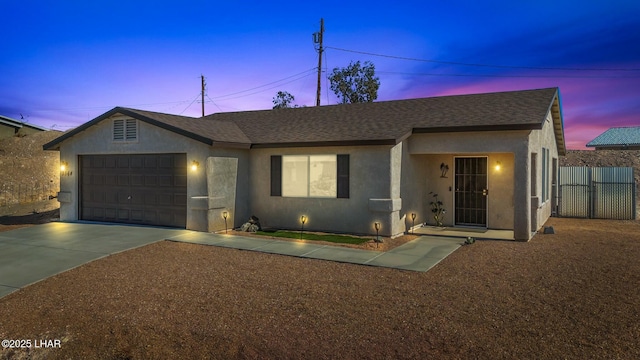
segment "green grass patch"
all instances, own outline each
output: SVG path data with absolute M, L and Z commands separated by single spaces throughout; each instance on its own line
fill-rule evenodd
M 323 234 L 306 233 L 302 232 L 302 240 L 310 240 L 331 242 L 336 243 L 357 244 L 361 244 L 369 241 L 370 239 L 365 238 L 361 238 L 343 235 Z M 285 231 L 277 230 L 279 231 L 271 232 L 259 231 L 255 233 L 259 235 L 278 237 L 297 239 L 300 239 L 300 232 Z

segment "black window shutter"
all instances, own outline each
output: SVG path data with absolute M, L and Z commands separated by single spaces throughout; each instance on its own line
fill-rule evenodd
M 282 196 L 282 156 L 276 155 L 271 155 L 271 179 L 270 183 L 271 185 L 270 196 Z
M 349 154 L 337 154 L 337 198 L 349 198 Z

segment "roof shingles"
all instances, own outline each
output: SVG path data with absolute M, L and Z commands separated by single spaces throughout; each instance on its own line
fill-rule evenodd
M 558 92 L 557 88 L 450 96 L 354 104 L 239 112 L 217 113 L 199 119 L 125 108 L 117 108 L 81 126 L 46 145 L 52 150 L 58 143 L 91 125 L 117 113 L 137 118 L 210 144 L 239 144 L 249 146 L 269 145 L 274 146 L 349 143 L 357 144 L 378 143 L 397 143 L 413 132 L 464 131 L 520 129 L 540 129 Z

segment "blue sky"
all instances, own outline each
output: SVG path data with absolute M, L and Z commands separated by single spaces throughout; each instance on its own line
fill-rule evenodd
M 320 17 L 325 19 L 325 55 L 323 62 L 322 105 L 334 104 L 338 101 L 328 88 L 325 75 L 336 67 L 343 67 L 356 60 L 373 62 L 381 82 L 378 101 L 432 96 L 551 87 L 561 88 L 568 148 L 579 148 L 610 126 L 640 126 L 640 2 L 628 0 L 598 1 L 428 1 L 351 3 L 342 1 L 302 2 L 128 1 L 25 1 L 0 3 L 3 20 L 0 63 L 0 114 L 62 131 L 90 120 L 116 106 L 121 106 L 200 117 L 200 75 L 207 77 L 206 113 L 269 109 L 278 90 L 293 93 L 296 105 L 315 105 L 317 55 L 310 35 L 318 30 Z

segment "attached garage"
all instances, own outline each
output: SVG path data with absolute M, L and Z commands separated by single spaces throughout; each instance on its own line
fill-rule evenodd
M 186 154 L 116 154 L 112 155 L 79 155 L 80 173 L 80 218 L 84 220 L 166 226 L 185 228 L 187 216 L 187 165 Z

